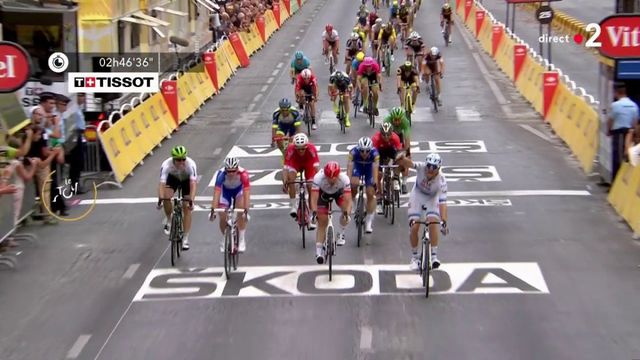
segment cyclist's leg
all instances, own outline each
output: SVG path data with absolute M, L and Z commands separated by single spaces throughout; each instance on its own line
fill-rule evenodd
M 346 120 L 348 123 L 350 116 L 351 96 L 351 94 L 353 90 L 353 86 L 349 85 L 348 89 L 344 92 L 343 99 L 343 103 L 345 114 Z
M 190 180 L 181 181 L 180 187 L 182 191 L 182 195 L 185 200 L 182 204 L 183 208 L 183 221 L 184 239 L 187 240 L 182 242 L 188 243 L 188 237 L 191 228 L 192 216 L 192 212 L 188 200 L 191 199 L 190 188 Z
M 220 208 L 227 209 L 230 205 L 234 195 L 232 191 L 223 187 L 222 190 L 219 203 Z M 226 229 L 227 214 L 223 212 L 219 214 L 220 218 L 219 227 L 220 231 L 223 236 Z M 223 245 L 224 238 L 221 241 L 221 248 Z
M 435 268 L 439 266 L 439 262 L 437 258 L 440 224 L 431 224 L 428 229 L 431 246 L 431 258 Z M 432 196 L 432 197 L 425 199 L 425 204 L 427 207 L 426 217 L 429 222 L 439 222 L 441 218 L 439 210 L 439 202 L 437 197 Z
M 414 108 L 417 101 L 418 94 L 418 90 L 419 88 L 417 83 L 413 82 L 412 82 L 410 86 L 411 86 L 412 96 L 412 105 Z
M 366 77 L 361 78 L 361 96 L 363 100 L 362 105 L 363 103 L 363 107 L 365 110 L 368 108 L 368 104 L 369 98 L 368 100 L 369 90 L 368 92 L 369 88 L 368 82 Z
M 372 89 L 374 106 L 374 110 L 377 116 L 378 114 L 378 109 L 379 89 L 379 85 L 376 81 L 376 83 L 371 85 L 373 87 Z
M 294 167 L 285 166 L 287 171 L 283 174 L 283 178 L 285 183 L 294 181 L 296 180 L 297 172 L 303 170 L 297 165 Z M 294 214 L 297 208 L 296 200 L 296 188 L 294 183 L 286 185 L 288 192 L 291 210 Z
M 324 39 L 323 37 L 323 48 L 322 55 L 326 56 L 328 53 L 328 48 L 329 44 L 325 37 Z
M 173 205 L 171 199 L 174 195 L 175 191 L 177 190 L 180 185 L 180 180 L 173 176 L 174 175 L 169 174 L 166 181 L 163 191 L 162 197 L 169 200 L 163 200 L 163 205 L 165 216 L 168 223 L 173 213 Z
M 373 218 L 374 218 L 376 211 L 376 199 L 375 190 L 374 186 L 375 184 L 373 176 L 373 166 L 369 166 L 366 170 L 365 177 L 365 181 L 366 187 L 365 189 L 367 197 L 366 210 L 366 229 L 369 233 L 372 229 Z
M 317 206 L 317 224 L 318 226 L 316 230 L 316 258 L 318 263 L 323 263 L 324 250 L 323 246 L 325 241 L 326 230 L 328 225 L 328 211 L 329 203 L 325 197 L 325 194 L 320 190 L 318 195 Z
M 333 54 L 334 64 L 336 63 L 338 58 L 339 48 L 338 49 L 339 44 L 337 41 L 337 40 L 330 44 L 332 53 Z
M 408 219 L 410 223 L 413 220 L 420 220 L 422 213 L 421 207 L 424 202 L 424 196 L 416 191 L 414 190 L 409 193 L 409 202 Z M 410 238 L 409 236 L 410 243 L 412 262 L 412 266 L 414 261 L 419 259 L 419 234 L 420 224 L 413 224 L 410 229 Z M 417 265 L 415 269 L 417 270 Z
M 351 184 L 351 190 L 352 188 L 351 195 L 353 200 L 355 200 L 357 195 L 357 190 L 360 183 L 361 169 L 359 165 L 355 164 L 354 163 L 352 175 L 350 180 Z
M 436 92 L 438 99 L 440 99 L 441 87 L 441 83 L 440 72 L 438 72 L 433 74 L 435 81 Z
M 404 107 L 405 91 L 405 87 L 406 83 L 405 81 L 401 81 L 400 91 L 399 92 L 400 106 Z
M 314 178 L 317 172 L 317 168 L 311 164 L 307 164 L 309 165 L 305 165 L 304 172 L 304 177 L 306 181 L 313 181 Z M 310 183 L 306 185 L 307 189 L 307 193 L 308 197 L 307 202 L 308 207 L 311 208 L 309 205 L 310 203 L 310 198 L 309 194 L 311 193 L 312 184 Z

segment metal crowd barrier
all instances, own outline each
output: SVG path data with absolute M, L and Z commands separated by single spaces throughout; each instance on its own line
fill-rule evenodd
M 0 243 L 10 239 L 16 241 L 34 241 L 38 238 L 34 234 L 28 233 L 16 233 L 20 226 L 28 221 L 33 213 L 37 205 L 35 184 L 32 180 L 25 184 L 24 194 L 23 195 L 21 212 L 18 218 L 18 223 L 14 225 L 14 196 L 10 194 L 0 196 Z M 13 251 L 8 249 L 0 255 L 0 265 L 4 265 L 10 268 L 15 268 L 17 265 L 17 257 L 21 251 Z M 11 183 L 14 183 L 15 173 L 11 179 Z
M 106 185 L 111 185 L 122 189 L 122 185 L 115 180 L 115 176 L 102 149 L 99 137 L 96 133 L 100 130 L 95 126 L 91 125 L 86 125 L 85 134 L 93 132 L 96 134 L 95 139 L 87 139 L 85 146 L 84 167 L 81 173 L 80 184 L 83 189 L 87 189 L 87 185 L 91 182 L 95 182 L 97 188 Z

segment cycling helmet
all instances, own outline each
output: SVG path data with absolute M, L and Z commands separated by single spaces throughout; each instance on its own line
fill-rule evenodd
M 382 18 L 379 17 L 375 20 L 375 24 L 382 24 L 383 21 Z
M 329 23 L 330 24 L 326 24 L 325 29 L 328 33 L 331 33 L 333 30 L 333 25 Z
M 304 57 L 304 55 L 302 51 L 296 51 L 295 54 L 295 59 L 298 60 L 302 60 Z
M 392 5 L 395 7 L 399 6 L 398 5 L 398 1 L 396 0 L 394 0 Z
M 369 137 L 361 137 L 358 142 L 358 149 L 361 150 L 371 150 L 373 146 L 372 141 Z
M 437 56 L 439 53 L 439 49 L 435 46 L 431 48 L 430 51 L 433 56 Z
M 343 80 L 347 78 L 348 78 L 348 76 L 345 72 L 338 70 L 331 75 L 336 78 L 335 79 L 339 80 Z
M 225 170 L 234 170 L 238 168 L 239 164 L 239 162 L 237 158 L 233 157 L 229 157 L 224 160 L 224 164 Z
M 439 169 L 442 163 L 442 160 L 439 154 L 435 153 L 430 153 L 426 158 L 426 165 L 428 166 L 435 167 L 435 169 Z
M 355 40 L 359 39 L 360 35 L 355 31 L 353 33 L 352 31 L 351 37 L 354 41 Z
M 185 147 L 181 145 L 178 145 L 173 148 L 171 152 L 171 155 L 173 159 L 185 159 L 187 156 L 187 151 Z
M 388 24 L 384 23 L 381 25 L 381 30 L 386 30 L 386 29 L 388 26 Z
M 310 79 L 312 75 L 311 70 L 307 69 L 304 69 L 301 73 L 302 78 L 306 80 L 308 80 Z
M 412 39 L 420 39 L 421 37 L 418 32 L 414 31 L 412 31 L 409 37 Z
M 363 63 L 365 67 L 370 67 L 374 65 L 375 61 L 372 57 L 365 57 L 362 63 Z
M 383 135 L 387 136 L 391 135 L 392 129 L 392 127 L 390 123 L 386 122 L 380 126 L 380 131 Z
M 339 176 L 340 172 L 340 166 L 338 162 L 334 161 L 328 161 L 324 168 L 324 175 L 329 178 L 336 178 Z
M 299 133 L 295 135 L 293 139 L 293 143 L 295 144 L 295 147 L 300 148 L 306 147 L 306 146 L 308 143 L 308 138 L 306 134 L 302 133 Z
M 402 119 L 405 115 L 405 110 L 400 107 L 394 107 L 389 111 L 389 115 L 391 118 L 392 119 Z
M 450 7 L 449 3 L 444 3 L 443 5 L 443 9 L 449 9 Z
M 363 62 L 363 61 L 365 57 L 365 56 L 364 52 L 361 51 L 357 53 L 356 58 L 358 62 Z
M 403 64 L 403 66 L 405 69 L 410 68 L 414 67 L 413 66 L 413 64 L 409 61 L 405 61 Z
M 289 99 L 285 98 L 282 98 L 279 103 L 279 107 L 282 109 L 287 109 L 291 107 L 291 103 Z

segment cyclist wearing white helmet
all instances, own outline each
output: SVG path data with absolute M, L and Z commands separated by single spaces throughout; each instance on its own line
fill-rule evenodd
M 371 44 L 372 52 L 372 53 L 376 55 L 379 42 L 378 38 L 381 30 L 382 28 L 383 21 L 382 19 L 378 17 L 372 25 L 371 24 L 369 36 Z
M 357 53 L 361 52 L 363 48 L 363 44 L 358 33 L 352 31 L 350 38 L 346 42 L 345 61 L 347 74 L 350 74 L 352 62 L 353 58 L 355 57 Z
M 211 207 L 210 221 L 214 221 L 216 217 L 216 213 L 212 209 L 233 207 L 235 209 L 245 209 L 245 216 L 239 217 L 238 222 L 239 238 L 238 251 L 243 253 L 246 249 L 245 233 L 247 224 L 246 219 L 247 212 L 250 207 L 250 185 L 249 174 L 244 168 L 240 167 L 238 159 L 233 157 L 227 157 L 224 162 L 224 166 L 218 170 L 214 176 L 215 182 L 215 188 L 212 200 Z M 219 227 L 222 234 L 220 241 L 220 251 L 224 253 L 224 233 L 226 229 L 226 225 L 227 217 L 226 213 L 221 213 L 220 218 Z
M 364 176 L 367 200 L 366 206 L 365 233 L 372 233 L 372 224 L 376 209 L 375 185 L 377 181 L 380 157 L 377 149 L 374 148 L 372 140 L 368 137 L 361 137 L 358 142 L 357 146 L 351 149 L 348 155 L 347 175 L 351 178 L 352 196 L 354 200 L 357 195 L 357 189 L 360 183 L 360 177 Z M 340 245 L 345 244 L 342 242 L 337 244 Z
M 422 217 L 426 214 L 426 221 L 443 221 L 441 229 L 439 224 L 433 224 L 429 226 L 429 234 L 432 247 L 431 260 L 433 268 L 438 268 L 441 264 L 437 257 L 438 243 L 438 229 L 445 235 L 450 231 L 447 225 L 448 214 L 447 211 L 447 184 L 445 176 L 440 171 L 442 161 L 441 157 L 435 153 L 431 153 L 427 157 L 425 162 L 419 162 L 403 157 L 398 161 L 405 166 L 416 169 L 416 182 L 409 196 L 409 204 L 408 217 L 411 228 L 410 233 L 411 256 L 410 267 L 413 270 L 418 270 L 420 266 L 420 254 L 418 254 L 418 236 L 420 225 L 413 222 L 416 220 L 424 220 Z
M 336 100 L 338 95 L 342 93 L 344 98 L 343 103 L 345 115 L 345 126 L 350 127 L 350 95 L 353 89 L 350 76 L 343 72 L 338 70 L 329 77 L 328 93 L 333 105 L 334 112 L 337 114 L 339 109 Z
M 165 160 L 161 165 L 160 178 L 160 182 L 158 190 L 158 201 L 157 208 L 164 206 L 165 217 L 162 222 L 164 232 L 166 235 L 170 234 L 171 217 L 173 212 L 173 205 L 171 199 L 176 191 L 180 188 L 184 200 L 183 205 L 183 212 L 184 216 L 183 220 L 184 230 L 182 245 L 183 250 L 189 250 L 189 234 L 191 226 L 191 211 L 193 208 L 193 198 L 196 192 L 197 178 L 198 177 L 196 163 L 188 156 L 185 146 L 179 145 L 173 148 L 171 152 L 171 157 Z
M 285 156 L 284 166 L 282 174 L 283 184 L 283 188 L 288 191 L 290 202 L 290 215 L 295 218 L 297 213 L 296 187 L 290 183 L 296 180 L 297 172 L 304 172 L 305 180 L 309 181 L 313 179 L 319 168 L 320 163 L 317 149 L 309 140 L 305 133 L 298 133 L 293 137 L 293 142 L 288 145 Z M 309 226 L 309 229 L 315 229 L 316 225 L 313 221 Z M 311 190 L 311 185 L 308 183 L 308 194 Z M 310 205 L 308 208 L 311 209 Z
M 318 84 L 317 79 L 311 70 L 312 69 L 305 69 L 297 77 L 295 85 L 295 92 L 298 105 L 299 103 L 299 107 L 304 113 L 304 104 L 307 98 L 309 101 L 312 124 L 312 129 L 317 129 L 316 120 L 316 104 L 318 97 Z
M 422 72 L 425 81 L 429 84 L 430 76 L 434 76 L 437 98 L 439 106 L 442 106 L 440 95 L 441 84 L 441 80 L 443 77 L 445 68 L 444 64 L 444 60 L 437 47 L 432 47 L 429 52 L 424 58 L 422 65 Z
M 419 63 L 420 65 L 426 51 L 426 47 L 422 38 L 418 32 L 413 31 L 405 42 L 406 59 L 414 64 L 414 56 L 415 58 L 416 70 L 420 73 Z

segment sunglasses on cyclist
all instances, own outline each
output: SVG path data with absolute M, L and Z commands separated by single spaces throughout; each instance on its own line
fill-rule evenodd
M 186 158 L 175 158 L 174 161 L 179 162 L 185 162 L 186 160 Z
M 237 169 L 225 169 L 225 172 L 228 174 L 233 174 L 237 173 Z
M 427 164 L 426 167 L 429 170 L 436 170 L 440 168 L 436 165 L 431 164 Z

